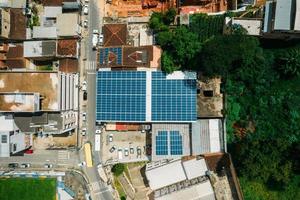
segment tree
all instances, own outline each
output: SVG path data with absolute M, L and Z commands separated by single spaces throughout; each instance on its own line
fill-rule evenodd
M 169 9 L 164 13 L 163 18 L 163 22 L 165 25 L 169 25 L 174 22 L 176 14 L 176 10 L 175 8 L 171 8 Z
M 120 163 L 113 165 L 113 166 L 111 170 L 115 176 L 119 176 L 123 173 L 125 169 L 125 165 L 121 163 Z
M 296 48 L 292 48 L 280 51 L 281 52 L 277 55 L 277 59 L 275 60 L 277 69 L 281 75 L 283 77 L 288 78 L 292 78 L 300 75 L 300 48 L 298 47 Z
M 175 66 L 174 62 L 173 61 L 173 57 L 166 52 L 163 52 L 162 57 L 162 70 L 167 73 L 172 73 L 174 71 L 178 70 L 179 68 Z
M 171 44 L 171 42 L 173 39 L 173 35 L 171 31 L 162 31 L 164 32 L 159 32 L 156 37 L 157 44 L 158 44 L 164 49 L 169 49 Z

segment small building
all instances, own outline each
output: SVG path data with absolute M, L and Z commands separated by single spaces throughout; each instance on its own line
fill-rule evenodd
M 150 187 L 153 191 L 153 195 L 155 200 L 170 200 L 177 199 L 192 200 L 196 199 L 211 200 L 215 200 L 215 196 L 214 191 L 210 182 L 206 174 L 208 170 L 205 160 L 202 158 L 192 158 L 184 160 L 178 159 L 174 160 L 153 162 L 146 165 L 146 176 Z
M 59 60 L 59 71 L 67 73 L 77 73 L 79 69 L 79 64 L 78 59 L 68 58 L 63 58 Z
M 103 46 L 108 47 L 113 46 L 117 46 L 126 45 L 127 43 L 127 25 L 125 24 L 104 24 L 102 31 L 103 32 L 104 40 Z
M 24 57 L 27 58 L 38 59 L 42 60 L 51 59 L 55 57 L 56 55 L 56 41 L 54 40 L 45 40 L 43 41 L 24 41 Z
M 161 61 L 162 49 L 158 46 L 143 46 L 139 47 L 125 46 L 120 46 L 118 47 L 108 47 L 100 48 L 99 53 L 99 58 L 100 68 L 125 69 L 132 69 L 132 70 L 140 68 L 156 69 L 160 69 L 161 65 Z
M 152 161 L 156 161 L 166 159 L 173 159 L 180 158 L 183 156 L 187 156 L 191 155 L 191 150 L 190 143 L 192 142 L 190 139 L 190 124 L 152 124 L 152 155 L 151 157 Z
M 205 13 L 214 13 L 225 12 L 227 11 L 229 7 L 228 2 L 227 0 L 207 0 L 203 1 L 193 0 L 183 0 L 181 5 L 180 8 L 180 14 L 186 14 Z M 231 4 L 231 0 L 229 1 Z
M 261 35 L 262 27 L 262 20 L 260 19 L 253 19 L 237 18 L 233 18 L 232 21 L 232 25 L 238 25 L 242 27 L 246 30 L 248 35 L 259 36 Z
M 24 150 L 29 147 L 32 143 L 27 143 L 26 140 L 27 139 L 25 134 L 21 132 L 17 125 L 14 122 L 13 116 L 11 115 L 0 115 L 0 157 L 9 157 L 14 154 L 18 153 Z M 31 141 L 30 138 L 29 141 Z
M 42 0 L 43 7 L 44 6 L 62 6 L 62 1 L 64 0 Z
M 63 37 L 76 38 L 81 34 L 81 30 L 79 24 L 79 15 L 76 13 L 62 13 L 64 14 L 59 14 L 57 17 L 57 33 L 58 37 Z
M 57 28 L 53 26 L 52 27 L 38 26 L 34 26 L 33 29 L 33 33 L 32 38 L 35 39 L 56 39 L 57 37 Z
M 10 13 L 9 9 L 1 8 L 0 9 L 0 38 L 7 39 L 9 38 L 10 28 Z
M 62 58 L 78 58 L 79 52 L 79 45 L 77 39 L 65 39 L 61 40 L 57 40 L 57 57 Z
M 13 10 L 11 7 L 10 12 L 10 30 L 9 39 L 16 40 L 26 40 L 26 33 L 27 19 L 25 15 L 23 13 L 23 9 L 14 8 Z
M 26 7 L 26 0 L 1 0 L 0 3 L 0 7 L 11 8 L 25 9 Z
M 223 129 L 223 121 L 220 119 L 198 119 L 197 122 L 192 123 L 192 134 L 191 138 L 192 150 L 192 155 L 198 155 L 208 153 L 224 152 L 225 150 L 225 142 L 224 137 L 225 137 Z
M 26 60 L 23 55 L 23 46 L 18 44 L 16 45 L 1 44 L 0 49 L 2 49 L 2 51 L 0 51 L 0 68 L 3 69 L 18 70 L 26 68 Z
M 60 6 L 46 6 L 45 5 L 44 10 L 43 16 L 48 19 L 54 19 L 52 18 L 56 19 L 58 15 L 62 14 L 62 7 Z

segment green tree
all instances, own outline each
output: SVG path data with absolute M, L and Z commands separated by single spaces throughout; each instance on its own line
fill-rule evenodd
M 125 165 L 121 163 L 120 163 L 113 165 L 113 166 L 111 170 L 115 176 L 119 176 L 123 173 L 125 169 Z
M 300 75 L 300 48 L 298 47 L 296 48 L 292 48 L 280 51 L 280 52 L 277 56 L 276 61 L 275 59 L 277 69 L 282 76 L 286 78 L 292 78 Z
M 173 57 L 166 52 L 163 52 L 162 57 L 162 70 L 167 73 L 172 73 L 174 71 L 178 70 L 179 68 L 175 66 L 174 62 L 173 61 Z
M 169 9 L 164 13 L 163 18 L 163 22 L 165 25 L 169 25 L 174 22 L 174 21 L 176 14 L 176 10 L 175 8 L 171 8 Z

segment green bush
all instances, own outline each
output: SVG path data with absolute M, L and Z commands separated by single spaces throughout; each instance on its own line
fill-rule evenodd
M 125 165 L 121 163 L 117 163 L 119 164 L 115 164 L 112 168 L 111 170 L 115 176 L 119 176 L 123 173 L 125 169 Z

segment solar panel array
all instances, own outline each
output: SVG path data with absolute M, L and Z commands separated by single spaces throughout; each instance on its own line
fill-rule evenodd
M 120 47 L 110 47 L 108 48 L 101 48 L 100 51 L 100 56 L 99 61 L 101 65 L 108 64 L 109 58 L 109 53 L 113 53 L 116 57 L 115 63 L 119 65 L 123 64 L 122 63 L 122 48 Z
M 166 75 L 161 72 L 152 72 L 152 121 L 195 121 L 197 117 L 196 108 L 196 91 L 196 79 L 166 79 Z
M 156 155 L 182 155 L 183 153 L 183 149 L 182 136 L 179 131 L 158 131 L 157 135 L 156 136 Z M 170 149 L 170 153 L 169 150 L 169 148 Z
M 168 132 L 166 131 L 158 131 L 158 134 L 156 136 L 156 155 L 168 155 Z
M 99 121 L 145 121 L 146 111 L 146 72 L 126 71 L 113 71 L 115 72 L 107 71 L 100 71 L 97 75 L 97 91 L 96 120 Z
M 182 155 L 183 151 L 182 144 L 182 137 L 179 132 L 180 131 L 170 131 L 170 147 L 171 155 Z

